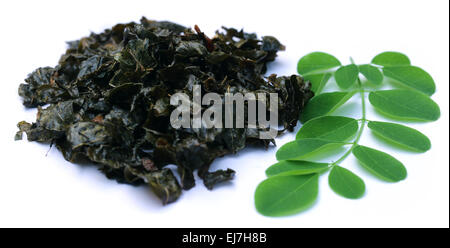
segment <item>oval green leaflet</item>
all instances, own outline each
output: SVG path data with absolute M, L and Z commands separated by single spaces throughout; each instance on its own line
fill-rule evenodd
M 276 176 L 270 177 L 259 184 L 255 192 L 255 206 L 258 212 L 266 216 L 283 216 L 295 214 L 304 210 L 313 204 L 317 198 L 318 192 L 318 174 L 313 174 L 309 175 Z
M 283 160 L 269 167 L 266 171 L 266 175 L 269 177 L 277 175 L 283 176 L 290 175 L 304 175 L 323 172 L 329 168 L 327 163 L 320 163 L 305 161 L 295 161 Z
M 440 110 L 438 105 L 426 95 L 417 91 L 402 89 L 403 90 L 398 89 L 394 90 L 374 91 L 369 94 L 369 101 L 375 108 L 384 113 L 391 116 L 414 120 L 435 121 L 440 117 Z
M 337 165 L 335 165 L 331 171 L 329 175 L 328 180 L 329 184 L 333 191 L 342 196 L 346 198 L 352 199 L 356 199 L 360 198 L 364 195 L 365 191 L 365 184 L 363 180 L 352 172 L 351 171 Z
M 309 81 L 311 84 L 311 90 L 317 95 L 321 92 L 331 77 L 333 75 L 330 73 L 323 73 L 321 74 L 309 74 L 304 76 L 304 80 L 307 81 Z
M 353 64 L 349 64 L 351 65 L 342 66 L 336 71 L 334 76 L 337 84 L 340 88 L 345 89 L 347 89 L 354 85 L 358 77 L 358 75 L 359 71 L 357 66 Z
M 353 137 L 356 133 L 358 129 L 358 121 L 352 118 L 345 117 L 341 116 L 324 116 L 315 118 L 305 123 L 298 132 L 295 139 L 316 138 L 333 141 L 339 142 L 343 142 Z
M 321 52 L 315 52 L 308 54 L 301 58 L 298 63 L 297 65 L 297 69 L 298 73 L 302 75 L 306 75 L 307 73 L 325 70 L 340 66 L 342 64 L 335 57 L 329 54 Z
M 376 85 L 378 85 L 382 84 L 383 80 L 383 73 L 377 67 L 367 64 L 363 65 L 359 65 L 359 72 L 370 82 Z
M 423 134 L 415 129 L 402 125 L 393 123 L 373 121 L 369 121 L 368 126 L 372 131 L 381 136 L 395 143 L 413 150 L 419 152 L 424 152 L 428 151 L 431 147 L 431 143 L 427 136 Z
M 323 93 L 312 98 L 302 113 L 299 120 L 303 123 L 314 118 L 327 115 L 331 113 L 341 106 L 351 98 L 357 91 L 351 91 L 349 92 L 331 92 Z
M 385 76 L 393 79 L 407 86 L 420 91 L 428 95 L 432 95 L 435 92 L 436 88 L 433 78 L 425 71 L 419 67 L 411 66 L 398 66 L 396 67 L 384 67 L 383 70 Z
M 397 52 L 384 52 L 377 55 L 373 58 L 371 63 L 374 64 L 384 66 L 403 66 L 410 65 L 411 63 L 409 58 L 405 55 L 401 53 Z
M 402 163 L 390 155 L 386 153 L 364 146 L 358 145 L 351 151 L 354 155 L 361 163 L 365 168 L 373 174 L 385 180 L 393 182 L 397 182 L 402 180 L 406 178 L 407 174 L 406 169 Z
M 326 140 L 318 139 L 304 138 L 306 139 L 301 139 L 297 140 L 287 143 L 278 149 L 276 153 L 276 157 L 278 161 L 287 160 L 302 160 L 306 157 L 310 156 L 328 148 L 336 146 L 341 146 L 346 144 L 344 143 L 335 142 Z

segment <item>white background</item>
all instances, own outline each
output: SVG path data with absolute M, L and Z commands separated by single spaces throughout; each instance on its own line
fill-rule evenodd
M 406 1 L 391 0 L 363 1 L 210 1 L 76 1 L 2 1 L 0 8 L 1 37 L 0 42 L 0 121 L 0 227 L 133 227 L 137 226 L 148 227 L 449 227 L 449 4 L 448 0 Z M 270 72 L 285 75 L 295 73 L 298 59 L 309 52 L 320 51 L 332 53 L 346 64 L 350 55 L 358 63 L 368 63 L 376 53 L 388 50 L 401 51 L 409 56 L 413 64 L 422 67 L 432 75 L 437 85 L 437 91 L 433 98 L 440 106 L 442 114 L 438 122 L 410 124 L 431 138 L 433 148 L 425 154 L 417 154 L 390 148 L 366 131 L 360 143 L 388 151 L 404 163 L 408 170 L 408 179 L 396 184 L 383 182 L 366 173 L 351 156 L 342 165 L 360 175 L 366 181 L 367 191 L 365 197 L 359 200 L 348 200 L 334 194 L 327 185 L 327 176 L 321 176 L 319 199 L 312 209 L 294 216 L 279 218 L 270 218 L 259 215 L 254 208 L 253 196 L 256 185 L 265 178 L 264 170 L 275 161 L 275 147 L 268 150 L 247 149 L 235 155 L 219 159 L 213 164 L 212 169 L 229 167 L 238 171 L 235 180 L 210 192 L 199 182 L 194 189 L 184 192 L 178 202 L 164 207 L 147 188 L 122 185 L 107 179 L 92 166 L 75 165 L 65 161 L 56 149 L 49 150 L 48 146 L 25 141 L 13 142 L 16 124 L 20 120 L 34 121 L 36 111 L 24 109 L 17 94 L 17 88 L 29 72 L 40 66 L 54 66 L 65 49 L 65 42 L 88 35 L 90 31 L 99 32 L 119 22 L 138 21 L 142 15 L 150 19 L 173 21 L 191 27 L 198 24 L 205 33 L 213 36 L 213 31 L 223 26 L 242 28 L 263 35 L 274 35 L 288 48 L 270 68 Z M 340 111 L 358 113 L 357 102 L 349 104 Z M 295 134 L 288 134 L 277 140 L 279 146 L 293 139 Z M 369 106 L 369 119 L 381 119 Z

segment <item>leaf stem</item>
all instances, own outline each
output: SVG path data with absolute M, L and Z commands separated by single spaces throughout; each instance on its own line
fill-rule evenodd
M 367 121 L 366 116 L 366 115 L 365 92 L 360 79 L 359 76 L 357 80 L 358 85 L 358 89 L 360 93 L 361 99 L 362 112 L 362 116 L 360 120 L 361 121 L 360 126 L 355 139 L 354 140 L 352 145 L 347 152 L 336 161 L 332 163 L 331 162 L 331 167 L 333 167 L 337 165 L 347 158 L 355 147 L 357 146 L 364 130 Z

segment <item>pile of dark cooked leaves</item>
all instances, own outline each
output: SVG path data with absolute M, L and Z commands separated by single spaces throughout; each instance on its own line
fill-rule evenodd
M 28 140 L 53 144 L 60 150 L 66 160 L 74 162 L 86 161 L 93 162 L 109 178 L 132 185 L 148 184 L 161 199 L 164 204 L 174 201 L 180 196 L 182 189 L 191 189 L 195 184 L 193 173 L 196 169 L 206 187 L 211 190 L 215 184 L 231 179 L 235 173 L 232 169 L 209 171 L 209 167 L 215 158 L 239 151 L 249 144 L 266 147 L 274 140 L 259 140 L 259 130 L 246 128 L 217 129 L 209 130 L 189 128 L 174 129 L 169 122 L 170 113 L 174 109 L 169 100 L 172 94 L 182 92 L 192 96 L 193 85 L 201 85 L 202 94 L 213 92 L 222 95 L 226 92 L 238 93 L 256 92 L 279 93 L 279 124 L 284 127 L 278 133 L 295 128 L 301 109 L 313 94 L 301 77 L 294 75 L 290 77 L 262 76 L 266 71 L 267 62 L 273 61 L 278 51 L 285 49 L 276 38 L 269 36 L 258 39 L 256 35 L 230 28 L 223 28 L 223 32 L 217 31 L 213 38 L 207 37 L 196 25 L 194 30 L 166 21 L 153 21 L 142 18 L 140 23 L 119 24 L 98 34 L 94 34 L 68 43 L 68 48 L 56 67 L 43 67 L 33 71 L 19 88 L 19 93 L 26 107 L 39 109 L 35 123 L 20 122 L 16 139 L 21 139 L 24 131 Z M 180 183 L 168 167 L 169 163 L 176 165 L 180 176 Z

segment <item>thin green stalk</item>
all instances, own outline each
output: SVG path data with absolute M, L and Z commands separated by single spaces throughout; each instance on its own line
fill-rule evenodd
M 362 114 L 360 126 L 355 139 L 352 145 L 347 152 L 336 161 L 332 163 L 331 162 L 331 167 L 337 165 L 347 158 L 351 153 L 353 149 L 357 146 L 364 130 L 367 121 L 366 116 L 365 92 L 365 91 L 359 78 L 359 76 L 357 80 L 358 85 L 358 89 L 360 93 L 362 106 Z

